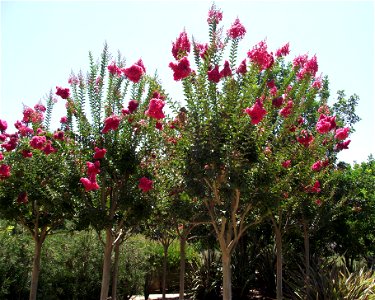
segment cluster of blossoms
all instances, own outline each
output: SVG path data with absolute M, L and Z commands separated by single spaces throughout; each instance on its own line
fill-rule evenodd
M 100 172 L 100 163 L 99 161 L 95 161 L 95 163 L 89 162 L 87 162 L 87 172 L 88 178 L 81 178 L 80 181 L 84 186 L 86 191 L 88 192 L 89 191 L 98 190 L 99 188 L 99 186 L 96 179 L 97 174 L 101 173 Z
M 121 68 L 117 66 L 115 62 L 113 62 L 109 65 L 107 67 L 108 70 L 111 75 L 119 77 L 123 74 L 124 76 L 134 83 L 138 83 L 143 75 L 146 73 L 146 69 L 141 58 L 135 63 L 127 68 Z
M 262 120 L 267 113 L 263 106 L 263 101 L 262 103 L 261 99 L 256 99 L 256 100 L 252 107 L 249 108 L 249 107 L 244 110 L 245 113 L 249 115 L 251 119 L 251 123 L 255 125 L 262 121 Z
M 255 64 L 262 70 L 270 69 L 272 66 L 274 62 L 274 60 L 272 52 L 268 53 L 267 49 L 267 45 L 265 41 L 261 41 L 250 50 L 247 54 L 251 62 Z
M 244 36 L 246 32 L 246 30 L 244 26 L 243 26 L 238 18 L 237 17 L 235 21 L 227 32 L 227 34 L 230 38 L 235 39 L 242 39 Z
M 327 159 L 323 160 L 316 161 L 311 167 L 311 171 L 312 169 L 313 171 L 318 172 L 329 165 L 329 160 Z
M 318 65 L 316 55 L 309 59 L 308 58 L 307 54 L 296 57 L 293 61 L 293 63 L 294 67 L 299 68 L 299 72 L 297 74 L 297 78 L 301 80 L 307 75 L 313 76 L 314 78 L 318 70 Z

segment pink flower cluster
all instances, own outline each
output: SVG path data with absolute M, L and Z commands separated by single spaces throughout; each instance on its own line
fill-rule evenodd
M 153 181 L 147 178 L 147 177 L 143 177 L 139 179 L 139 183 L 138 185 L 139 189 L 141 189 L 144 193 L 149 191 L 153 189 Z
M 334 116 L 329 116 L 322 114 L 321 114 L 318 121 L 316 125 L 316 129 L 318 133 L 323 134 L 327 133 L 332 130 L 336 128 L 336 123 L 335 121 L 336 117 Z
M 330 160 L 326 159 L 322 161 L 321 160 L 317 161 L 311 166 L 311 170 L 316 171 L 314 172 L 318 172 L 325 167 L 328 166 L 329 162 L 329 161 Z
M 247 54 L 250 60 L 251 61 L 257 65 L 261 69 L 259 70 L 263 70 L 271 68 L 274 62 L 274 59 L 272 53 L 268 53 L 267 49 L 267 45 L 265 41 L 261 41 L 250 50 Z
M 281 109 L 279 113 L 281 113 L 279 114 L 285 118 L 287 118 L 292 112 L 292 111 L 294 105 L 292 100 L 289 100 L 286 105 L 286 106 Z
M 190 49 L 191 45 L 187 35 L 185 31 L 182 31 L 179 36 L 176 40 L 176 42 L 173 42 L 172 45 L 172 54 L 176 60 L 178 60 L 188 55 L 189 52 L 190 54 Z
M 296 57 L 293 61 L 293 65 L 300 68 L 300 69 L 297 75 L 297 78 L 301 80 L 306 76 L 304 75 L 309 75 L 313 77 L 315 77 L 316 74 L 318 70 L 318 67 L 317 58 L 315 54 L 311 59 L 308 59 L 308 57 L 306 54 L 301 56 Z
M 277 50 L 275 54 L 277 56 L 275 57 L 280 57 L 288 55 L 290 53 L 289 44 L 288 42 L 287 44 L 286 44 Z
M 109 65 L 107 67 L 108 70 L 111 75 L 119 77 L 120 77 L 122 73 L 126 77 L 131 81 L 135 83 L 139 82 L 142 76 L 142 75 L 146 73 L 146 70 L 144 65 L 142 59 L 139 59 L 138 61 L 131 66 L 127 68 L 121 68 L 117 66 L 115 62 L 113 62 Z M 100 82 L 101 78 L 97 78 L 97 83 Z
M 5 132 L 8 126 L 6 121 L 5 120 L 1 120 L 0 118 L 0 130 L 1 132 Z
M 244 26 L 243 26 L 238 18 L 236 18 L 235 22 L 232 24 L 227 33 L 230 38 L 235 39 L 242 39 L 244 36 L 246 32 L 246 30 Z
M 338 128 L 336 131 L 335 135 L 335 139 L 340 140 L 345 140 L 348 136 L 350 129 L 349 127 L 344 127 L 346 128 Z
M 241 74 L 242 74 L 242 75 L 246 73 L 247 71 L 246 59 L 244 59 L 239 65 L 236 71 L 236 73 Z
M 35 110 L 29 107 L 25 106 L 23 112 L 23 117 L 22 121 L 25 123 L 38 123 L 42 122 L 44 118 L 43 115 L 43 111 L 44 113 L 46 109 L 45 108 L 43 105 L 37 105 L 35 106 L 39 109 L 35 109 Z
M 249 115 L 251 119 L 251 123 L 255 125 L 262 121 L 262 120 L 267 113 L 268 112 L 264 109 L 262 101 L 260 99 L 256 99 L 256 100 L 252 107 L 249 108 L 249 107 L 244 110 L 245 113 Z
M 174 72 L 173 76 L 175 81 L 181 80 L 189 76 L 192 71 L 190 67 L 190 63 L 187 57 L 185 56 L 176 63 L 170 62 L 169 66 L 172 70 Z
M 3 164 L 1 165 L 0 166 L 0 180 L 3 179 L 9 178 L 11 176 L 10 171 L 11 170 L 10 166 L 6 165 L 7 164 Z
M 306 130 L 301 130 L 300 134 L 301 135 L 297 136 L 297 141 L 301 144 L 306 147 L 310 147 L 309 146 L 314 140 L 314 138 L 312 134 Z
M 34 149 L 42 150 L 46 155 L 48 155 L 57 151 L 52 145 L 52 143 L 51 141 L 46 139 L 46 136 L 33 136 L 28 144 Z
M 97 160 L 102 159 L 103 159 L 107 151 L 105 148 L 101 149 L 101 148 L 96 147 L 94 148 L 95 154 L 94 152 L 93 158 Z
M 133 99 L 128 102 L 128 106 L 127 108 L 123 108 L 122 110 L 122 114 L 125 115 L 131 114 L 136 111 L 139 105 L 138 101 Z
M 81 178 L 80 181 L 84 186 L 86 192 L 100 189 L 96 179 L 97 174 L 100 173 L 100 163 L 99 161 L 95 161 L 95 163 L 89 162 L 87 162 L 87 172 L 88 178 Z
M 216 8 L 214 5 L 212 5 L 208 13 L 208 16 L 207 20 L 208 24 L 212 24 L 214 23 L 218 24 L 222 19 L 223 15 L 221 11 L 217 9 Z
M 287 161 L 283 161 L 281 164 L 283 168 L 290 168 L 291 166 L 291 160 L 285 160 Z
M 311 193 L 319 193 L 321 192 L 320 183 L 317 179 L 317 182 L 316 180 L 313 186 L 309 186 L 305 188 L 306 192 Z
M 56 87 L 56 95 L 60 96 L 63 99 L 68 99 L 70 96 L 70 92 L 69 88 L 64 88 L 57 86 Z
M 156 98 L 152 98 L 150 101 L 149 105 L 148 110 L 146 110 L 145 114 L 150 117 L 159 120 L 165 118 L 165 116 L 162 110 L 165 104 L 165 103 L 162 99 Z
M 116 115 L 114 115 L 107 117 L 104 121 L 104 129 L 103 127 L 102 133 L 106 134 L 107 133 L 111 130 L 117 130 L 119 126 L 121 119 L 120 117 Z

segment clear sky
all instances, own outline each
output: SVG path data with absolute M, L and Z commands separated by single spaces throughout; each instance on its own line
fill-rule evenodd
M 106 40 L 111 53 L 116 57 L 118 49 L 130 64 L 142 58 L 149 74 L 157 71 L 166 89 L 173 98 L 181 100 L 181 83 L 173 81 L 172 72 L 167 66 L 172 59 L 171 45 L 183 28 L 199 42 L 208 41 L 207 12 L 213 1 L 176 1 L 1 1 L 1 85 L 0 118 L 7 120 L 10 126 L 22 116 L 22 104 L 32 106 L 57 85 L 68 87 L 67 81 L 71 71 L 88 70 L 88 50 L 98 58 Z M 349 149 L 341 152 L 340 159 L 351 163 L 365 161 L 370 153 L 375 154 L 374 55 L 374 3 L 370 1 L 231 1 L 216 1 L 216 6 L 223 11 L 223 24 L 226 30 L 237 16 L 248 30 L 239 50 L 239 60 L 245 59 L 247 51 L 260 41 L 266 38 L 272 52 L 289 41 L 291 52 L 289 60 L 300 54 L 318 55 L 319 72 L 329 76 L 331 85 L 331 103 L 335 100 L 336 91 L 343 88 L 348 96 L 355 93 L 361 97 L 357 112 L 363 120 L 356 127 Z M 61 100 L 52 118 L 59 119 L 64 113 Z

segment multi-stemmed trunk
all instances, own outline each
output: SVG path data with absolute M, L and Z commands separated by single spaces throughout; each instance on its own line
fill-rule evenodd
M 275 232 L 276 248 L 277 263 L 276 264 L 276 282 L 277 296 L 277 300 L 281 300 L 283 297 L 283 292 L 282 287 L 283 277 L 282 272 L 283 268 L 282 257 L 283 257 L 282 252 L 282 236 L 280 228 L 277 226 L 274 227 Z
M 120 242 L 119 240 L 115 242 L 113 251 L 114 251 L 115 256 L 114 257 L 113 269 L 112 280 L 112 295 L 111 300 L 116 300 L 117 298 L 117 288 L 119 268 L 120 249 Z
M 305 268 L 305 279 L 306 291 L 306 295 L 309 295 L 310 291 L 310 248 L 309 231 L 308 224 L 306 220 L 304 218 L 303 222 L 304 244 Z
M 231 284 L 232 286 L 231 277 L 231 255 L 232 254 L 227 251 L 222 252 L 222 262 L 223 282 L 223 300 L 228 300 L 232 299 L 232 291 Z

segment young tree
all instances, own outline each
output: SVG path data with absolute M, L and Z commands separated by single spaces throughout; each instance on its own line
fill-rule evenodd
M 57 130 L 53 132 L 48 131 L 54 101 L 51 93 L 47 102 L 47 108 L 40 103 L 36 104 L 34 108 L 24 107 L 22 120 L 15 123 L 17 132 L 11 134 L 6 132 L 7 124 L 5 120 L 0 120 L 0 139 L 1 143 L 0 162 L 0 213 L 1 217 L 14 221 L 26 228 L 30 233 L 35 243 L 30 290 L 30 300 L 36 300 L 40 267 L 40 261 L 42 246 L 47 236 L 63 228 L 66 220 L 73 218 L 79 205 L 78 199 L 79 192 L 77 182 L 79 178 L 79 171 L 77 167 L 79 163 L 79 154 L 75 146 L 75 141 L 70 136 L 68 130 Z M 46 112 L 45 121 L 43 122 L 45 112 Z
M 177 61 L 169 63 L 175 80 L 182 81 L 186 103 L 186 124 L 177 145 L 186 166 L 184 177 L 188 193 L 192 199 L 197 199 L 205 206 L 219 243 L 222 256 L 223 284 L 223 300 L 231 299 L 231 255 L 239 239 L 253 222 L 259 222 L 263 216 L 271 216 L 274 226 L 279 255 L 278 268 L 278 299 L 282 298 L 281 238 L 282 212 L 290 205 L 297 205 L 295 196 L 293 201 L 285 201 L 285 195 L 296 191 L 314 194 L 321 189 L 318 177 L 310 175 L 312 171 L 302 173 L 319 159 L 325 168 L 325 151 L 334 147 L 342 149 L 348 146 L 349 140 L 342 142 L 347 136 L 348 129 L 336 128 L 333 116 L 317 111 L 320 106 L 326 103 L 326 98 L 317 94 L 322 87 L 322 79 L 316 76 L 318 66 L 316 56 L 301 55 L 295 58 L 292 63 L 286 63 L 283 57 L 289 54 L 289 43 L 276 51 L 275 55 L 268 51 L 266 42 L 262 41 L 249 50 L 246 58 L 236 67 L 237 50 L 239 42 L 247 31 L 237 18 L 223 38 L 218 25 L 222 19 L 222 13 L 213 6 L 209 12 L 208 19 L 210 40 L 208 44 L 193 43 L 194 58 L 197 70 L 192 71 L 188 57 L 191 45 L 186 32 L 182 32 L 173 45 L 172 53 Z M 223 61 L 226 47 L 230 44 L 229 59 Z M 290 167 L 292 171 L 284 171 Z
M 164 113 L 163 108 L 165 103 L 160 86 L 156 79 L 146 75 L 146 70 L 141 59 L 127 68 L 120 54 L 116 61 L 109 62 L 110 58 L 106 44 L 99 63 L 95 63 L 90 52 L 90 69 L 86 78 L 80 72 L 77 77 L 74 73 L 68 81 L 71 85 L 72 95 L 67 97 L 67 107 L 66 126 L 72 129 L 76 137 L 82 158 L 80 166 L 82 172 L 80 181 L 82 191 L 85 190 L 80 218 L 81 226 L 86 226 L 90 224 L 100 233 L 104 230 L 105 234 L 103 263 L 102 286 L 100 299 L 107 299 L 109 291 L 113 249 L 118 248 L 124 234 L 128 229 L 139 224 L 142 218 L 146 218 L 150 212 L 153 186 L 152 162 L 156 159 L 153 155 L 153 146 L 149 141 L 159 135 L 158 127 L 163 126 Z M 85 112 L 89 107 L 89 113 Z

